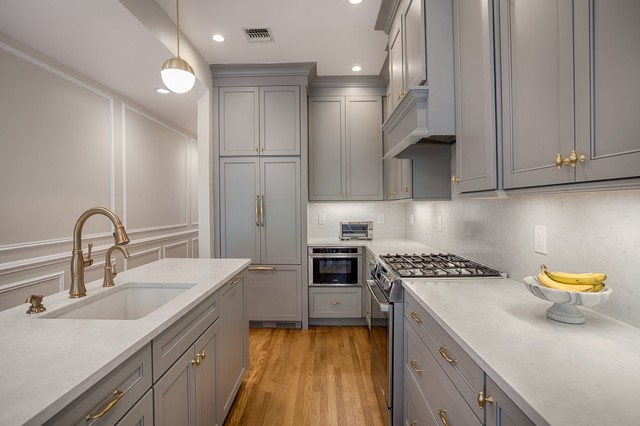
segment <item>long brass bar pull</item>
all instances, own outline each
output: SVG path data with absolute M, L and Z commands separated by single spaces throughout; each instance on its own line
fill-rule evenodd
M 259 195 L 256 195 L 255 206 L 255 222 L 257 227 L 260 227 L 259 210 Z
M 276 270 L 276 266 L 253 266 L 248 268 L 249 271 L 274 271 Z
M 262 227 L 266 226 L 265 225 L 264 218 L 264 195 L 260 195 L 260 222 Z
M 102 417 L 113 408 L 120 400 L 124 396 L 124 392 L 118 389 L 113 392 L 114 397 L 102 410 L 102 411 L 96 414 L 87 414 L 84 420 L 88 421 L 98 419 Z

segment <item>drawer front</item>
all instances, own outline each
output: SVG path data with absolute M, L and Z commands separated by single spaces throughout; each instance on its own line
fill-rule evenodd
M 478 392 L 484 389 L 484 372 L 478 365 L 442 328 L 428 312 L 413 299 L 410 295 L 406 295 L 405 302 L 405 316 L 407 320 L 413 327 L 437 362 L 450 379 L 479 419 L 484 418 L 483 410 L 477 403 Z
M 152 341 L 153 353 L 153 382 L 155 383 L 167 370 L 195 341 L 219 316 L 219 292 L 216 292 L 166 330 L 159 336 Z
M 418 387 L 413 376 L 407 371 L 405 371 L 404 378 L 404 396 L 403 400 L 404 406 L 403 417 L 405 426 L 439 426 L 438 421 L 434 418 L 428 405 Z
M 114 370 L 98 383 L 64 409 L 53 419 L 46 424 L 63 426 L 76 425 L 82 426 L 115 424 L 150 388 L 152 384 L 151 377 L 151 349 L 149 344 Z M 87 415 L 97 417 L 87 421 Z
M 142 399 L 136 403 L 132 409 L 118 422 L 116 426 L 149 426 L 154 424 L 153 419 L 153 393 L 152 389 L 149 389 Z
M 310 297 L 310 307 L 309 318 L 358 318 L 362 317 L 362 295 L 360 287 L 349 287 L 347 288 L 310 288 L 309 299 Z
M 423 396 L 431 415 L 441 423 L 451 426 L 460 425 L 468 425 L 479 426 L 483 423 L 474 412 L 428 350 L 414 329 L 405 321 L 406 352 L 404 369 L 407 375 L 414 379 L 422 396 Z

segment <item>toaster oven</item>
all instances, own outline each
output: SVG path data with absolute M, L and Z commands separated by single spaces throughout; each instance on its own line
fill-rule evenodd
M 371 240 L 373 237 L 373 221 L 351 221 L 347 222 L 340 222 L 340 233 L 339 238 L 342 240 Z

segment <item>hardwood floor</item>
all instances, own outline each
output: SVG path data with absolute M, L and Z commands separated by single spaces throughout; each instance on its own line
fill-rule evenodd
M 325 426 L 342 425 L 384 425 L 375 395 L 370 370 L 370 347 L 367 327 L 335 327 L 313 326 L 309 330 L 287 329 L 250 329 L 250 368 L 224 425 L 321 425 Z

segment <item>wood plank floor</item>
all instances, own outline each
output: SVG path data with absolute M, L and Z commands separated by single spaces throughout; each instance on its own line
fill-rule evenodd
M 334 327 L 312 326 L 309 330 L 289 329 L 250 329 L 250 368 L 224 425 L 320 425 L 324 426 L 345 425 L 383 425 L 382 416 L 377 403 L 370 371 L 370 345 L 367 327 Z

